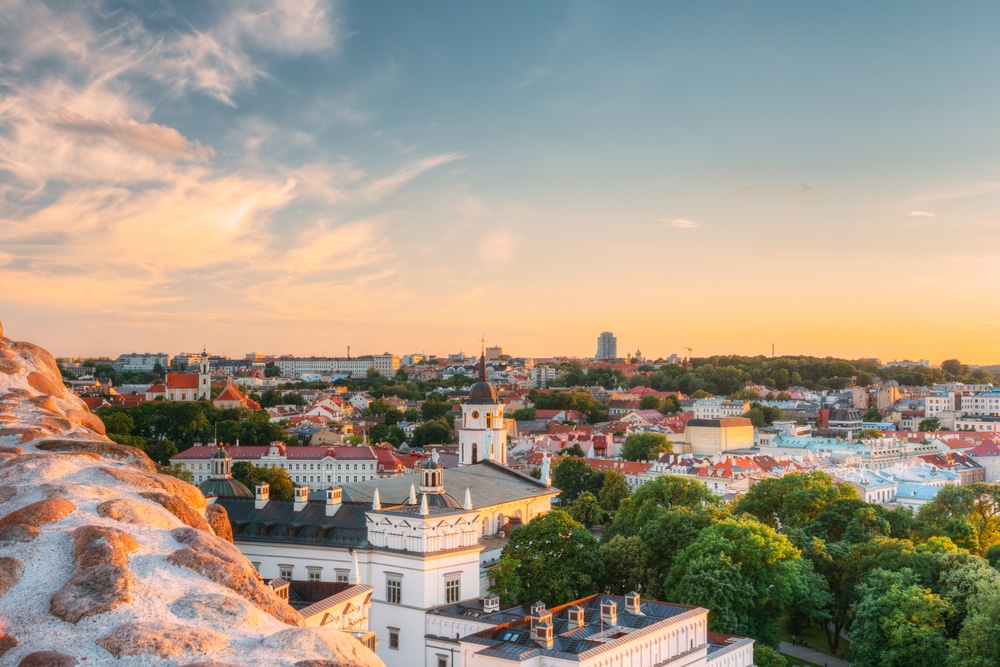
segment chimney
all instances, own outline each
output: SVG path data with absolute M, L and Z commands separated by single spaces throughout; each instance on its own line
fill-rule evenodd
M 602 601 L 600 605 L 600 611 L 602 623 L 607 627 L 617 625 L 617 604 L 613 601 Z
M 256 485 L 255 491 L 255 509 L 258 510 L 263 509 L 267 504 L 269 500 L 269 484 L 265 482 L 261 482 Z
M 535 642 L 541 647 L 549 649 L 553 647 L 553 627 L 551 621 L 542 621 L 534 628 L 533 633 Z
M 341 507 L 342 499 L 342 489 L 339 487 L 334 487 L 326 491 L 326 508 L 325 513 L 327 517 L 333 517 Z
M 571 629 L 582 627 L 585 623 L 585 611 L 579 606 L 573 606 L 568 611 L 568 628 Z
M 378 488 L 375 488 L 373 493 L 372 508 L 373 511 L 381 511 L 381 505 L 379 493 Z
M 531 605 L 530 622 L 531 631 L 533 632 L 539 624 L 551 621 L 552 613 L 546 610 L 544 603 L 537 601 Z
M 640 596 L 638 593 L 633 591 L 629 593 L 625 596 L 625 609 L 630 613 L 637 615 L 641 613 Z
M 483 609 L 485 614 L 493 613 L 499 611 L 500 606 L 500 601 L 499 596 L 494 593 L 491 593 L 484 598 L 483 599 Z
M 300 512 L 307 506 L 309 489 L 308 485 L 296 485 L 294 489 L 294 499 L 293 510 L 296 512 Z

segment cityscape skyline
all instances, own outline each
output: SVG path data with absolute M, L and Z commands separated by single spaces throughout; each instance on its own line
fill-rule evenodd
M 9 0 L 0 17 L 0 318 L 14 338 L 36 341 L 60 356 L 107 356 L 125 351 L 202 349 L 322 354 L 473 350 L 481 332 L 522 356 L 593 356 L 596 332 L 617 331 L 621 354 L 639 348 L 648 356 L 771 353 L 843 357 L 998 363 L 995 265 L 1000 239 L 999 91 L 989 85 L 1000 51 L 994 32 L 1000 7 L 982 3 L 829 6 L 794 3 L 692 5 L 556 3 L 523 10 L 449 3 L 430 6 L 279 0 L 188 5 L 105 2 L 71 5 Z

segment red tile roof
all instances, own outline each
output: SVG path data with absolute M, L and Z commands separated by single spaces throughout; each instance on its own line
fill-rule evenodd
M 173 389 L 197 389 L 199 386 L 199 375 L 187 373 L 167 373 L 167 387 Z

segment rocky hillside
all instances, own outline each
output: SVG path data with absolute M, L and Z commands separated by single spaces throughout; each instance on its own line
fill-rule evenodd
M 198 488 L 159 473 L 143 452 L 113 443 L 103 435 L 103 423 L 64 387 L 53 356 L 37 346 L 4 338 L 0 328 L 0 664 L 28 666 L 97 665 L 234 665 L 319 667 L 382 665 L 375 655 L 348 635 L 336 631 L 303 627 L 300 615 L 272 593 L 230 541 L 228 520 L 222 507 L 208 506 Z

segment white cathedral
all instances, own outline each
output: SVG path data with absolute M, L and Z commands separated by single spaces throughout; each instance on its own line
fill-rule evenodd
M 434 454 L 416 474 L 338 486 L 310 495 L 307 486 L 296 487 L 293 501 L 270 500 L 266 483 L 257 486 L 255 495 L 230 478 L 230 454 L 222 446 L 213 458 L 213 478 L 201 487 L 228 511 L 236 545 L 266 580 L 278 579 L 308 585 L 354 585 L 355 596 L 369 592 L 368 630 L 376 635 L 376 653 L 388 667 L 673 667 L 747 667 L 753 663 L 753 639 L 708 634 L 708 609 L 644 601 L 635 594 L 624 596 L 595 595 L 549 610 L 540 602 L 529 607 L 500 605 L 498 596 L 488 593 L 488 568 L 497 560 L 511 530 L 548 511 L 559 490 L 550 487 L 544 464 L 542 482 L 507 468 L 503 408 L 483 371 L 463 408 L 459 427 L 460 467 L 445 470 Z
M 507 441 L 502 405 L 482 370 L 480 380 L 472 387 L 458 426 L 460 467 L 445 470 L 434 454 L 417 474 L 346 484 L 310 494 L 308 487 L 296 486 L 294 501 L 270 500 L 267 485 L 258 485 L 255 493 L 228 493 L 229 485 L 216 483 L 207 488 L 223 489 L 214 501 L 227 509 L 237 546 L 266 579 L 367 584 L 373 587 L 369 624 L 378 639 L 377 653 L 388 667 L 455 665 L 439 661 L 441 649 L 425 636 L 425 614 L 436 607 L 486 597 L 489 567 L 495 563 L 510 531 L 549 510 L 559 489 L 506 467 Z M 219 477 L 228 477 L 228 467 L 221 464 Z

